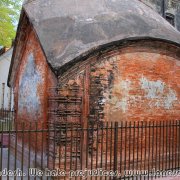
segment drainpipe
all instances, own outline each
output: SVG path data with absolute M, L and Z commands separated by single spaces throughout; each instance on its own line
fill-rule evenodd
M 162 0 L 162 15 L 165 19 L 165 13 L 166 7 L 165 0 Z
M 8 107 L 9 111 L 11 111 L 11 107 L 12 95 L 12 88 L 9 88 L 9 94 L 8 99 L 9 97 L 8 102 Z
M 2 100 L 1 105 L 2 107 L 0 108 L 4 109 L 4 103 L 5 89 L 5 83 L 2 83 Z

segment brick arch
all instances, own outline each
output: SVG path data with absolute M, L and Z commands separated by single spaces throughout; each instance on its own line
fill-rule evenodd
M 106 57 L 119 52 L 119 50 L 123 49 L 127 47 L 133 47 L 128 50 L 133 51 L 146 51 L 148 47 L 152 50 L 151 51 L 163 54 L 168 54 L 168 55 L 176 58 L 180 58 L 179 47 L 180 49 L 180 44 L 177 43 L 169 40 L 157 38 L 147 37 L 142 37 L 144 36 L 140 37 L 134 37 L 126 38 L 121 40 L 115 41 L 98 46 L 94 46 L 94 47 L 82 53 L 76 57 L 67 62 L 62 64 L 61 66 L 56 68 L 55 73 L 59 76 L 63 76 L 68 73 L 68 69 L 72 69 L 76 64 L 80 65 L 85 61 L 96 58 Z M 133 48 L 135 47 L 140 47 L 137 49 Z
M 178 85 L 180 77 L 179 70 L 179 58 L 169 46 L 169 51 L 166 45 L 158 46 L 161 44 L 145 43 L 141 44 L 136 43 L 132 46 L 127 46 L 115 49 L 111 51 L 104 53 L 100 56 L 94 56 L 78 63 L 70 68 L 67 68 L 66 72 L 59 76 L 59 80 L 57 88 L 57 97 L 55 97 L 56 107 L 52 112 L 55 116 L 53 119 L 54 127 L 58 128 L 56 136 L 60 138 L 60 142 L 65 143 L 65 137 L 58 134 L 60 128 L 64 132 L 73 125 L 74 128 L 91 128 L 91 129 L 104 126 L 103 121 L 148 121 L 177 120 L 179 117 L 179 87 Z M 89 139 L 87 143 L 87 134 L 84 134 L 79 131 L 73 139 L 78 138 L 78 145 L 76 146 L 78 154 L 77 157 L 78 160 L 83 159 L 84 155 L 83 153 L 90 144 L 97 144 L 97 137 L 94 138 L 93 132 L 89 131 L 88 137 Z M 62 157 L 65 158 L 64 144 L 59 151 L 59 147 L 57 144 L 57 154 L 62 154 Z M 98 144 L 100 145 L 102 141 L 102 134 L 99 134 Z M 70 138 L 69 133 L 66 138 Z M 145 144 L 144 140 L 141 144 Z M 75 147 L 74 143 L 71 147 Z M 107 135 L 103 134 L 104 138 Z M 156 133 L 159 133 L 157 129 Z
M 178 55 L 179 47 L 157 41 L 140 41 L 130 45 L 126 45 L 109 50 L 98 55 L 97 54 L 83 61 L 81 61 L 66 70 L 66 72 L 59 76 L 59 85 L 66 87 L 73 82 L 80 83 L 79 77 L 83 78 L 83 83 L 81 83 L 80 88 L 84 90 L 85 87 L 88 94 L 82 96 L 82 102 L 86 101 L 85 107 L 81 107 L 85 114 L 83 112 L 83 118 L 87 118 L 88 122 L 109 121 L 136 120 L 157 120 L 172 119 L 174 120 L 179 118 L 179 85 L 179 54 Z

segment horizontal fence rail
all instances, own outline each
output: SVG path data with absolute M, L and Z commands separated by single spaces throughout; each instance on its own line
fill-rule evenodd
M 10 179 L 11 176 L 7 176 L 9 171 L 14 175 L 13 179 L 70 179 L 70 177 L 73 179 L 97 179 L 154 179 L 159 177 L 159 175 L 167 175 L 166 171 L 170 170 L 172 171 L 179 170 L 180 166 L 180 120 L 175 121 L 129 122 L 101 122 L 97 124 L 89 124 L 87 128 L 82 128 L 79 124 L 67 123 L 47 123 L 49 124 L 27 122 L 19 123 L 14 123 L 13 128 L 5 128 L 0 121 L 1 132 L 0 133 L 0 140 L 1 144 L 0 151 L 0 175 L 3 171 L 6 175 L 1 177 L 3 179 Z

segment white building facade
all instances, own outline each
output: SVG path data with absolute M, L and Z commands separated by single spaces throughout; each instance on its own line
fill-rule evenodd
M 0 109 L 4 109 L 11 110 L 13 107 L 13 94 L 12 89 L 7 86 L 7 82 L 9 70 L 11 60 L 13 49 L 12 47 L 11 49 L 10 49 L 0 56 Z

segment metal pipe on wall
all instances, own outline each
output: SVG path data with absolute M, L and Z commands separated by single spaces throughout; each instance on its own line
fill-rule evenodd
M 162 16 L 165 18 L 166 5 L 165 0 L 162 0 Z
M 1 108 L 4 109 L 4 103 L 5 89 L 5 83 L 2 83 L 2 99 L 1 106 L 2 104 Z

